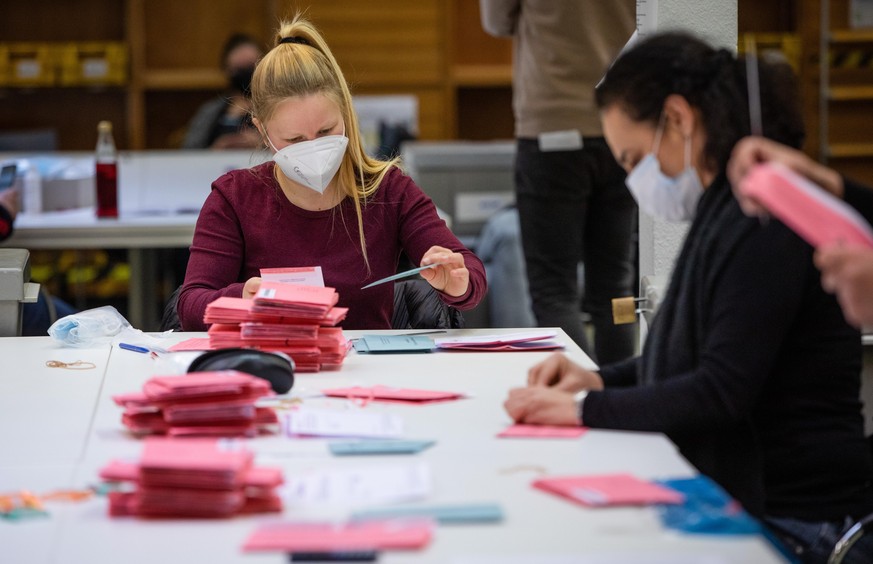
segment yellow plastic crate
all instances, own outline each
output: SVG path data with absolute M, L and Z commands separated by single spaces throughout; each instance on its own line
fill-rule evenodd
M 60 84 L 64 86 L 97 85 L 122 85 L 126 83 L 128 72 L 128 54 L 127 47 L 124 43 L 116 42 L 85 42 L 81 43 L 72 43 L 58 46 L 60 73 Z
M 745 53 L 747 39 L 750 38 L 754 41 L 758 55 L 761 56 L 770 51 L 777 51 L 781 53 L 793 69 L 796 74 L 799 74 L 801 62 L 802 50 L 802 46 L 800 38 L 797 34 L 785 33 L 745 33 L 740 36 L 738 40 L 738 51 L 740 55 L 744 55 Z
M 3 69 L 0 78 L 4 86 L 51 86 L 56 84 L 55 51 L 49 43 L 5 43 L 0 50 L 0 69 Z

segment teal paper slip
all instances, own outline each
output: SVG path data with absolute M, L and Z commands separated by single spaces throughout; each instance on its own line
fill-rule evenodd
M 388 508 L 362 511 L 352 514 L 352 520 L 387 519 L 409 517 L 430 517 L 442 524 L 485 523 L 493 523 L 503 521 L 503 512 L 500 506 L 496 504 L 470 504 L 464 505 L 430 506 Z
M 435 348 L 433 340 L 429 337 L 406 335 L 364 335 L 355 341 L 354 347 L 357 353 L 379 354 L 398 353 L 425 353 L 430 352 Z
M 333 442 L 329 444 L 329 448 L 332 454 L 341 456 L 348 455 L 368 455 L 391 454 L 415 454 L 435 444 L 435 441 L 391 440 L 372 440 L 368 441 L 340 442 Z

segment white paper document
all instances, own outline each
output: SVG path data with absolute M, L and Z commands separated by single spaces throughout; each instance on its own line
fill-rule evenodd
M 312 267 L 265 268 L 260 270 L 262 281 L 270 281 L 300 285 L 324 287 L 324 283 L 322 269 L 319 265 Z
M 377 465 L 309 472 L 286 477 L 286 485 L 280 489 L 282 498 L 290 505 L 329 504 L 365 504 L 388 503 L 417 500 L 427 497 L 432 491 L 432 475 L 428 465 L 421 462 L 408 464 Z
M 287 436 L 359 437 L 388 438 L 397 438 L 402 436 L 403 430 L 403 420 L 398 415 L 373 411 L 351 410 L 334 410 L 302 408 L 284 414 L 282 421 L 283 430 Z

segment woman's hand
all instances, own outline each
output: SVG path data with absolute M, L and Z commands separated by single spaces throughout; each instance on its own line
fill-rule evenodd
M 421 271 L 420 275 L 432 286 L 439 291 L 454 297 L 463 296 L 467 291 L 469 284 L 469 272 L 465 265 L 463 255 L 453 252 L 449 249 L 437 246 L 433 246 L 422 256 L 421 267 L 437 263 L 444 263 L 435 267 Z
M 814 256 L 815 263 L 822 273 L 822 285 L 825 290 L 836 295 L 847 321 L 857 327 L 873 325 L 873 251 L 867 249 L 838 247 L 819 249 Z
M 257 293 L 260 287 L 262 278 L 258 277 L 252 277 L 245 282 L 242 292 L 242 297 L 246 299 L 252 299 Z
M 604 386 L 601 377 L 595 372 L 583 368 L 569 359 L 566 355 L 559 353 L 554 353 L 545 360 L 532 367 L 528 373 L 528 387 L 551 387 L 566 392 L 574 393 L 584 389 L 597 390 L 602 390 Z
M 835 171 L 816 162 L 800 151 L 765 138 L 752 136 L 742 139 L 735 145 L 727 166 L 727 172 L 735 196 L 744 212 L 749 216 L 766 215 L 766 211 L 757 201 L 745 195 L 742 189 L 742 181 L 754 166 L 767 162 L 776 162 L 803 176 L 838 198 L 842 198 L 844 193 L 842 177 Z
M 554 388 L 531 387 L 511 389 L 507 399 L 504 403 L 504 408 L 516 423 L 521 423 L 543 425 L 556 425 L 571 426 L 580 424 L 577 407 L 573 394 Z

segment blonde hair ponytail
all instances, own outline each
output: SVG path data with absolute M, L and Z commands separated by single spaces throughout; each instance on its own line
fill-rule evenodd
M 256 68 L 252 82 L 252 115 L 263 123 L 269 120 L 279 103 L 289 98 L 320 94 L 326 95 L 337 104 L 341 111 L 349 143 L 337 176 L 339 188 L 354 201 L 362 254 L 368 270 L 369 266 L 363 228 L 362 207 L 375 192 L 392 166 L 396 165 L 399 159 L 384 161 L 368 156 L 363 149 L 357 116 L 354 110 L 351 94 L 342 71 L 323 37 L 315 27 L 298 13 L 290 22 L 282 22 L 276 35 L 274 48 L 267 53 Z

